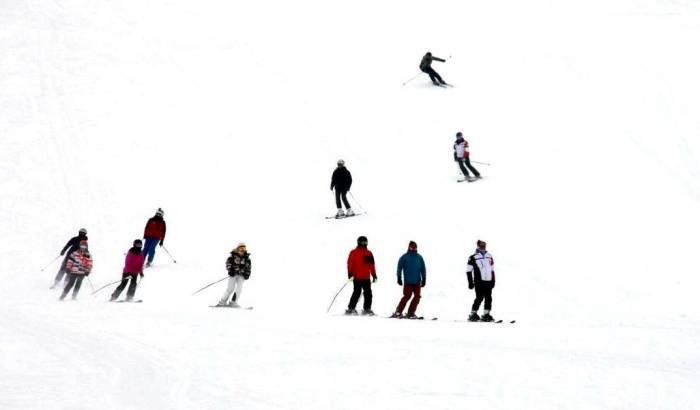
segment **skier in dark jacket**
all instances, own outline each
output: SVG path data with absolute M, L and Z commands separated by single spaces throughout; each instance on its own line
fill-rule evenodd
M 79 249 L 80 242 L 84 240 L 87 241 L 87 230 L 84 228 L 80 228 L 78 236 L 72 237 L 66 244 L 60 253 L 61 256 L 66 255 L 62 262 L 60 267 L 57 273 L 53 284 L 49 289 L 54 289 L 60 282 L 64 277 L 66 273 L 66 265 L 69 255 L 73 252 Z
M 375 315 L 371 308 L 372 304 L 372 296 L 371 283 L 376 282 L 377 277 L 374 258 L 372 252 L 367 249 L 368 241 L 364 235 L 357 238 L 357 247 L 350 252 L 347 262 L 348 278 L 353 280 L 353 290 L 346 313 L 348 315 L 357 315 L 356 306 L 362 292 L 364 296 L 363 308 L 362 315 Z
M 251 260 L 245 243 L 241 242 L 232 251 L 226 262 L 226 268 L 229 276 L 227 288 L 216 306 L 225 306 L 237 308 L 240 307 L 238 302 L 242 293 L 242 288 L 244 281 L 248 280 L 251 274 L 252 268 Z M 231 298 L 230 302 L 227 301 Z
M 163 246 L 164 239 L 166 232 L 166 224 L 163 218 L 164 211 L 159 207 L 155 215 L 156 216 L 150 218 L 147 223 L 144 230 L 144 238 L 145 242 L 143 252 L 147 258 L 146 267 L 151 266 L 154 258 L 157 245 Z
M 471 313 L 468 319 L 471 321 L 492 321 L 494 320 L 490 313 L 492 305 L 492 291 L 495 286 L 495 272 L 493 268 L 494 263 L 492 255 L 486 249 L 486 242 L 479 240 L 477 242 L 477 248 L 474 254 L 468 258 L 467 273 L 469 289 L 475 289 L 476 296 L 472 306 Z M 480 318 L 477 313 L 482 301 L 485 300 L 484 313 Z
M 428 74 L 433 84 L 437 86 L 446 84 L 444 80 L 441 77 L 431 66 L 432 61 L 446 62 L 444 59 L 432 56 L 431 52 L 427 52 L 423 57 L 419 66 L 421 71 Z
M 332 191 L 335 187 L 335 196 L 337 211 L 336 218 L 341 218 L 347 216 L 354 216 L 355 214 L 350 205 L 347 199 L 347 193 L 350 189 L 352 184 L 352 176 L 345 166 L 344 160 L 340 159 L 337 163 L 337 167 L 332 174 L 332 179 L 330 187 Z M 341 205 L 341 200 L 346 209 L 344 213 Z
M 397 282 L 399 286 L 403 286 L 403 295 L 392 317 L 397 318 L 402 317 L 404 309 L 409 299 L 413 296 L 406 318 L 413 319 L 418 318 L 415 314 L 418 305 L 421 298 L 421 288 L 426 285 L 426 269 L 424 261 L 422 257 L 417 251 L 417 243 L 410 240 L 407 252 L 399 259 L 397 267 Z

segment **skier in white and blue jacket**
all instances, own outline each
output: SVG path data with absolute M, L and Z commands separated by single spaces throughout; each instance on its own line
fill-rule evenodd
M 426 268 L 425 263 L 421 255 L 417 251 L 417 243 L 410 240 L 407 252 L 399 259 L 397 267 L 397 282 L 399 286 L 403 286 L 403 295 L 392 317 L 402 317 L 405 306 L 413 294 L 413 298 L 410 304 L 406 318 L 413 319 L 417 318 L 415 313 L 421 297 L 421 288 L 426 285 Z
M 475 299 L 472 305 L 472 309 L 468 320 L 473 321 L 492 321 L 494 320 L 490 313 L 492 306 L 492 291 L 495 286 L 495 272 L 493 268 L 494 263 L 492 255 L 486 249 L 486 243 L 481 240 L 477 240 L 477 248 L 474 254 L 469 257 L 466 271 L 469 284 L 469 289 L 475 289 L 476 295 Z M 484 313 L 480 318 L 477 313 L 482 301 L 485 301 L 484 308 Z

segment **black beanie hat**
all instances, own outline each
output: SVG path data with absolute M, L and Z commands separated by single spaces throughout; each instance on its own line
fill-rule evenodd
M 359 236 L 357 239 L 357 242 L 358 246 L 366 246 L 368 242 L 368 241 L 367 237 L 363 236 Z

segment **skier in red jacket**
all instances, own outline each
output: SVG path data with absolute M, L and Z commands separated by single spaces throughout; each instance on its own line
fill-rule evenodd
M 162 247 L 166 231 L 166 224 L 163 218 L 164 211 L 159 207 L 155 215 L 155 216 L 149 219 L 145 227 L 144 234 L 144 238 L 145 242 L 143 250 L 144 255 L 147 257 L 146 267 L 151 266 L 155 255 L 156 247 L 158 245 Z
M 347 309 L 345 313 L 349 315 L 357 315 L 358 313 L 355 308 L 359 299 L 361 293 L 363 293 L 364 299 L 362 315 L 375 315 L 371 309 L 372 301 L 372 296 L 371 283 L 376 282 L 377 278 L 374 259 L 372 252 L 367 249 L 368 239 L 364 236 L 360 236 L 357 240 L 357 247 L 350 252 L 347 263 L 348 273 L 348 278 L 353 280 L 353 285 L 354 289 Z

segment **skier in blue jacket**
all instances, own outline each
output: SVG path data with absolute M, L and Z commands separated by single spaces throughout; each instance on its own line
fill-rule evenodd
M 421 297 L 421 288 L 426 285 L 426 268 L 425 263 L 421 255 L 417 251 L 417 243 L 410 240 L 407 252 L 399 259 L 397 267 L 397 282 L 399 286 L 403 286 L 403 295 L 392 317 L 397 318 L 402 317 L 405 306 L 413 294 L 413 298 L 410 304 L 406 318 L 413 319 L 417 318 L 415 313 Z

